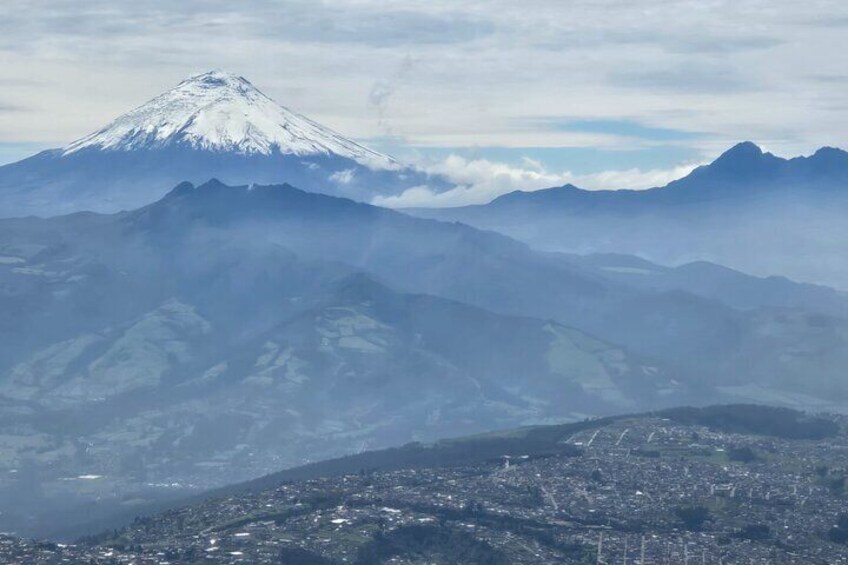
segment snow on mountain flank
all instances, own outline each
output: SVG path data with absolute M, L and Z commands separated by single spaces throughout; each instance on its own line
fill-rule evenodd
M 188 78 L 171 90 L 118 118 L 106 127 L 68 145 L 62 152 L 67 155 L 86 149 L 126 151 L 141 149 L 155 149 L 173 146 L 188 146 L 196 149 L 268 155 L 276 153 L 304 156 L 338 156 L 354 160 L 360 164 L 375 169 L 395 169 L 399 166 L 392 158 L 371 150 L 332 131 L 276 103 L 242 77 L 219 71 L 212 71 Z

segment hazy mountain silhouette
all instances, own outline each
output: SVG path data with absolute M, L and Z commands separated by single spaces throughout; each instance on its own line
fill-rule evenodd
M 844 220 L 848 211 L 848 152 L 824 147 L 811 156 L 784 159 L 765 152 L 748 141 L 732 148 L 711 163 L 664 187 L 640 191 L 586 191 L 570 185 L 531 192 L 512 192 L 484 205 L 448 209 L 412 211 L 420 216 L 462 221 L 481 228 L 499 231 L 542 249 L 579 253 L 629 253 L 664 264 L 679 264 L 697 261 L 711 261 L 760 276 L 783 275 L 798 280 L 848 288 L 848 266 L 841 260 L 848 241 L 848 224 Z

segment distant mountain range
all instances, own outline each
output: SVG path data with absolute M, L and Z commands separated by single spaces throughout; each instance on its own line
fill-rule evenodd
M 273 102 L 241 77 L 215 71 L 197 75 L 81 140 L 0 169 L 0 382 L 0 528 L 40 532 L 75 517 L 93 499 L 106 508 L 217 486 L 319 459 L 417 440 L 691 403 L 741 401 L 840 411 L 848 399 L 848 294 L 797 279 L 848 288 L 844 250 L 848 235 L 848 153 L 826 148 L 807 158 L 780 159 L 747 142 L 669 186 L 643 191 L 586 191 L 572 186 L 508 194 L 484 206 L 403 213 L 361 203 L 414 186 L 448 187 L 447 181 L 404 166 Z
M 825 147 L 808 157 L 781 159 L 746 141 L 730 149 L 713 162 L 664 187 L 647 190 L 586 191 L 571 185 L 531 192 L 513 192 L 484 205 L 447 209 L 409 210 L 423 217 L 457 221 L 506 234 L 541 250 L 574 253 L 617 253 L 634 255 L 668 266 L 705 260 L 761 276 L 780 275 L 848 290 L 848 267 L 843 259 L 848 236 L 848 152 Z M 290 184 L 310 190 L 366 202 L 424 184 L 437 192 L 454 186 L 448 179 L 427 174 L 365 147 L 272 101 L 244 78 L 217 70 L 192 77 L 79 141 L 0 168 L 0 217 L 49 216 L 80 211 L 113 212 L 138 208 L 159 199 L 178 182 L 203 183 L 214 177 L 228 184 Z
M 35 215 L 41 217 L 84 210 L 110 212 L 135 208 L 154 202 L 181 181 L 204 182 L 214 177 L 235 184 L 287 182 L 310 187 L 311 191 L 331 193 L 368 201 L 378 194 L 394 194 L 417 184 L 446 185 L 446 180 L 422 174 L 275 103 L 244 78 L 220 71 L 213 71 L 188 78 L 173 89 L 123 115 L 101 129 L 60 149 L 50 150 L 0 169 L 0 217 Z
M 17 509 L 0 515 L 0 528 L 37 530 L 64 517 L 61 511 L 97 496 L 104 506 L 131 496 L 146 498 L 235 481 L 306 461 L 418 439 L 685 403 L 740 399 L 817 408 L 837 408 L 848 396 L 841 374 L 848 348 L 845 295 L 827 289 L 778 279 L 760 279 L 708 264 L 671 270 L 628 256 L 579 257 L 539 252 L 506 237 L 459 224 L 442 223 L 283 185 L 230 187 L 215 181 L 198 186 L 183 182 L 155 204 L 119 214 L 80 213 L 48 219 L 28 218 L 0 220 L 0 431 L 3 435 L 0 506 Z
M 636 255 L 667 265 L 707 260 L 759 275 L 784 275 L 794 279 L 848 288 L 848 264 L 843 260 L 848 236 L 848 152 L 824 147 L 811 156 L 785 159 L 766 153 L 749 141 L 732 148 L 710 164 L 700 167 L 687 176 L 664 187 L 646 190 L 588 191 L 570 185 L 532 192 L 512 192 L 484 205 L 447 209 L 428 209 L 411 211 L 419 216 L 458 221 L 507 234 L 540 249 L 576 253 L 620 253 Z

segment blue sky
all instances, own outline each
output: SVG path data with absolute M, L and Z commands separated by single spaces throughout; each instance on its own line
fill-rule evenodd
M 43 148 L 61 146 L 88 133 L 197 72 L 218 68 L 241 74 L 279 102 L 355 139 L 467 182 L 469 190 L 455 196 L 455 203 L 488 199 L 506 190 L 572 182 L 592 188 L 645 187 L 675 178 L 741 140 L 753 140 L 773 152 L 786 156 L 809 153 L 821 145 L 845 146 L 844 132 L 848 130 L 848 3 L 832 0 L 813 0 L 803 3 L 785 0 L 487 0 L 418 0 L 256 1 L 251 2 L 142 0 L 132 3 L 90 0 L 83 4 L 54 0 L 8 0 L 0 4 L 0 162 L 9 162 Z

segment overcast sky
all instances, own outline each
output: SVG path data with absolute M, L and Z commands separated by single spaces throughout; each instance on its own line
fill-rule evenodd
M 659 185 L 712 158 L 733 143 L 749 139 L 782 156 L 809 153 L 821 145 L 845 146 L 848 116 L 848 2 L 833 0 L 786 1 L 782 0 L 580 0 L 462 1 L 458 0 L 250 2 L 175 0 L 134 1 L 4 0 L 0 5 L 0 162 L 8 162 L 42 148 L 60 146 L 86 134 L 194 73 L 217 68 L 243 75 L 275 100 L 366 144 L 464 180 L 468 191 L 443 197 L 455 202 L 482 200 L 515 187 L 536 188 L 571 181 L 591 188 Z M 428 194 L 410 194 L 402 203 L 431 198 Z

